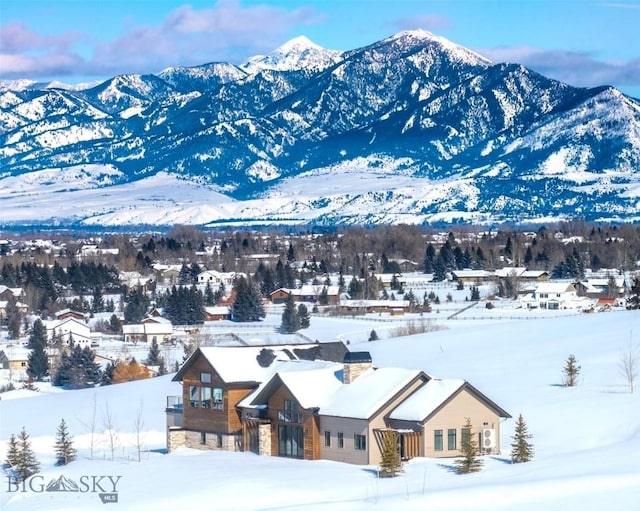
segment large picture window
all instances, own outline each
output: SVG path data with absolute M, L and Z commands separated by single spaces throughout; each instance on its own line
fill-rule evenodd
M 280 425 L 278 429 L 279 447 L 279 456 L 299 458 L 303 458 L 304 454 L 304 449 L 303 428 L 299 426 L 285 425 Z

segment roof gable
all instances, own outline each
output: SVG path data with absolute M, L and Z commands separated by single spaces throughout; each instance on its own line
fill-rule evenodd
M 425 423 L 462 392 L 466 391 L 493 411 L 499 416 L 505 418 L 511 418 L 511 415 L 466 381 L 457 379 L 447 379 L 443 380 L 433 379 L 419 389 L 396 408 L 390 415 L 390 419 L 405 420 Z
M 378 369 L 370 369 L 351 383 L 342 385 L 333 395 L 331 400 L 326 406 L 321 408 L 320 414 L 323 415 L 361 419 L 368 419 L 375 415 L 397 396 L 415 382 L 421 380 L 425 382 L 429 380 L 429 376 L 422 371 L 400 368 L 380 368 Z

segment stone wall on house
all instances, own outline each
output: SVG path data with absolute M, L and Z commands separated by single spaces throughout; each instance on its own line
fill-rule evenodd
M 242 434 L 231 434 L 195 431 L 186 431 L 186 447 L 197 449 L 210 450 L 238 451 L 242 450 Z
M 186 430 L 179 428 L 171 427 L 167 429 L 167 452 L 170 453 L 174 451 L 179 448 L 186 446 Z
M 258 427 L 258 454 L 270 456 L 272 451 L 271 440 L 271 424 L 260 424 Z

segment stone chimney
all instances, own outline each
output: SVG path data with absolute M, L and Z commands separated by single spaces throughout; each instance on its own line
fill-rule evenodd
M 372 361 L 370 353 L 365 351 L 360 352 L 346 352 L 343 361 L 343 384 L 349 384 L 356 380 L 359 376 L 372 367 Z

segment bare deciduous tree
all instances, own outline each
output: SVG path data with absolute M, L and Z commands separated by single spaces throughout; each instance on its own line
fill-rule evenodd
M 640 372 L 640 348 L 638 345 L 634 345 L 631 340 L 622 352 L 619 364 L 621 372 L 625 378 L 630 391 L 632 394 L 634 392 L 635 382 L 637 379 Z
M 111 460 L 113 461 L 115 457 L 115 451 L 117 447 L 118 441 L 117 431 L 115 429 L 114 419 L 113 414 L 110 408 L 108 403 L 106 403 L 103 414 L 103 424 L 104 430 L 111 453 Z
M 134 421 L 135 435 L 136 447 L 138 462 L 142 461 L 141 460 L 141 453 L 143 445 L 144 438 L 144 434 L 143 430 L 144 426 L 143 403 L 141 398 L 139 407 Z
M 96 430 L 97 408 L 97 398 L 94 392 L 91 414 L 90 418 L 86 421 L 78 419 L 85 429 L 89 434 L 89 459 L 93 459 L 96 442 Z

